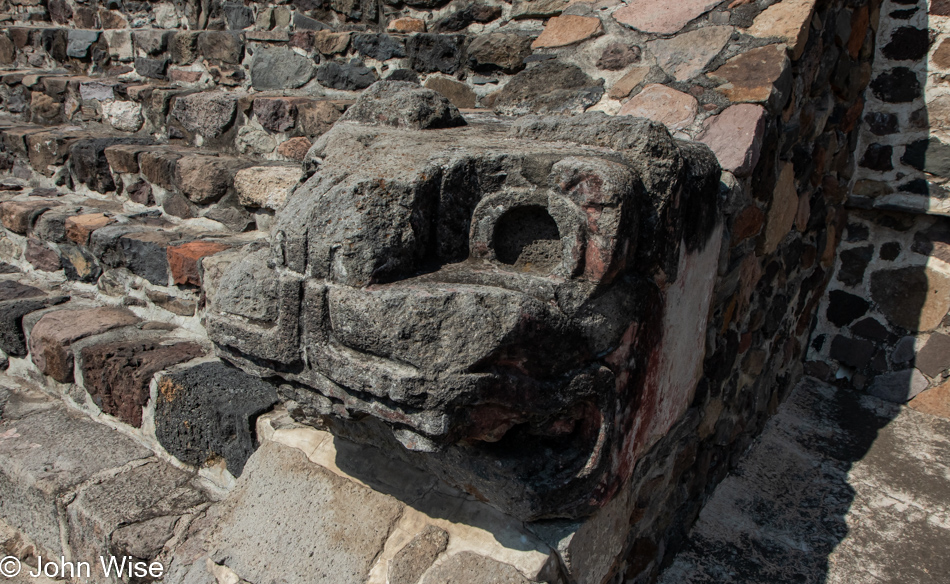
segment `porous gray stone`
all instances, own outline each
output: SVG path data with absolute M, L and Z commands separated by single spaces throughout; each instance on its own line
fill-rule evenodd
M 256 417 L 268 410 L 277 402 L 276 388 L 268 382 L 216 361 L 200 364 L 180 371 L 164 374 L 158 382 L 159 391 L 155 409 L 156 437 L 166 450 L 181 461 L 199 467 L 223 458 L 229 471 L 236 476 L 240 476 L 247 460 L 257 447 L 255 424 Z
M 875 377 L 867 391 L 871 395 L 887 401 L 902 404 L 913 398 L 928 387 L 928 381 L 917 368 L 911 368 L 898 371 L 882 374 Z
M 452 556 L 429 572 L 424 579 L 423 584 L 527 584 L 531 583 L 515 567 L 476 553 L 465 551 Z
M 365 91 L 340 119 L 373 125 L 384 125 L 418 129 L 428 129 L 454 127 L 466 124 L 456 107 L 443 96 L 436 92 L 408 82 L 394 81 L 379 81 Z
M 236 97 L 223 92 L 202 92 L 177 97 L 170 113 L 189 131 L 210 138 L 218 137 L 230 126 L 235 116 L 237 101 Z
M 301 87 L 311 79 L 314 73 L 313 61 L 287 48 L 262 49 L 255 52 L 250 68 L 251 80 L 253 87 L 258 90 L 291 89 Z
M 365 89 L 376 81 L 376 75 L 375 70 L 365 66 L 355 58 L 352 62 L 342 64 L 332 61 L 321 65 L 317 68 L 316 75 L 317 80 L 321 85 L 334 89 L 352 91 Z
M 517 74 L 498 94 L 494 102 L 495 110 L 508 115 L 523 115 L 529 113 L 543 114 L 548 113 L 572 113 L 581 112 L 599 101 L 604 92 L 603 80 L 595 81 L 589 77 L 577 66 L 553 60 L 543 62 Z
M 82 59 L 88 56 L 90 47 L 99 39 L 99 31 L 87 30 L 78 30 L 72 29 L 68 31 L 68 37 L 66 49 L 67 56 Z

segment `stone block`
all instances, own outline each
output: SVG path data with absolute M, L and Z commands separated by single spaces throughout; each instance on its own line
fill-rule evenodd
M 288 140 L 278 145 L 277 150 L 277 154 L 288 159 L 298 161 L 303 161 L 312 144 L 311 140 L 306 137 L 296 137 Z
M 348 63 L 338 63 L 333 61 L 322 64 L 316 70 L 316 79 L 322 85 L 329 88 L 347 91 L 355 91 L 364 89 L 374 83 L 377 79 L 375 70 L 365 66 L 359 60 L 355 59 Z
M 414 584 L 418 582 L 424 573 L 432 564 L 438 555 L 442 553 L 447 547 L 449 536 L 444 530 L 432 525 L 428 525 L 395 555 L 390 562 L 387 578 L 390 584 Z
M 605 47 L 596 64 L 597 68 L 607 70 L 614 71 L 621 70 L 632 64 L 639 62 L 641 60 L 642 52 L 638 46 L 615 42 Z
M 891 323 L 910 331 L 929 331 L 940 325 L 950 308 L 950 277 L 929 267 L 923 266 L 877 270 L 870 275 L 870 297 Z
M 673 3 L 662 0 L 634 0 L 614 12 L 613 17 L 620 23 L 647 33 L 673 34 L 679 31 L 689 22 L 705 13 L 719 3 L 713 0 L 685 0 Z
M 914 362 L 915 368 L 931 378 L 940 378 L 943 373 L 950 367 L 950 336 L 939 333 L 935 333 L 929 337 L 922 347 L 917 353 Z
M 93 231 L 110 224 L 114 222 L 113 218 L 103 213 L 95 213 L 91 214 L 76 215 L 65 220 L 65 232 L 66 238 L 80 245 L 86 245 Z
M 704 122 L 703 130 L 698 139 L 709 146 L 716 155 L 717 159 L 724 170 L 728 170 L 739 177 L 749 176 L 757 164 L 762 149 L 766 118 L 766 110 L 759 105 L 745 104 L 737 104 L 727 108 L 717 115 L 709 118 Z
M 171 116 L 178 120 L 187 131 L 200 135 L 206 138 L 214 138 L 224 133 L 234 120 L 237 109 L 237 97 L 226 92 L 201 92 L 188 95 L 183 95 L 176 98 L 172 107 Z
M 174 284 L 201 286 L 201 271 L 198 265 L 201 259 L 230 248 L 227 244 L 211 241 L 196 241 L 177 246 L 171 246 L 167 248 L 168 262 Z
M 125 266 L 133 273 L 156 285 L 166 286 L 169 282 L 167 255 L 166 248 L 173 242 L 178 240 L 180 235 L 158 230 L 150 230 L 132 233 L 121 236 L 118 240 L 118 247 L 121 251 Z
M 781 38 L 789 47 L 793 60 L 798 60 L 804 52 L 809 35 L 816 0 L 784 0 L 768 7 L 756 17 L 752 24 L 745 32 L 753 37 L 762 38 Z
M 255 53 L 250 66 L 251 83 L 256 90 L 294 89 L 306 84 L 314 76 L 314 64 L 312 60 L 287 48 L 275 48 L 271 49 L 258 49 Z
M 37 219 L 44 213 L 52 208 L 59 205 L 48 201 L 7 201 L 0 203 L 0 220 L 5 228 L 15 233 L 22 235 L 26 235 L 32 228 Z
M 105 154 L 105 149 L 116 144 L 127 144 L 131 143 L 142 144 L 150 143 L 149 139 L 108 137 L 104 138 L 84 139 L 78 140 L 71 144 L 69 150 L 69 168 L 76 181 L 100 193 L 115 191 L 115 185 L 108 159 Z
M 896 67 L 882 73 L 871 81 L 869 86 L 876 98 L 889 103 L 909 103 L 922 95 L 922 85 L 917 73 L 906 67 Z
M 154 335 L 150 338 L 97 342 L 79 348 L 83 385 L 92 399 L 103 412 L 116 417 L 135 428 L 142 425 L 142 408 L 148 403 L 150 396 L 150 382 L 156 373 L 171 366 L 201 356 L 204 352 L 201 346 L 192 342 L 169 343 Z
M 47 242 L 56 243 L 62 243 L 66 242 L 66 220 L 71 217 L 83 212 L 83 208 L 74 206 L 60 206 L 44 212 L 36 221 L 31 231 L 32 236 Z
M 909 401 L 907 405 L 914 410 L 950 420 L 950 381 L 947 381 L 942 384 L 922 392 Z
M 424 21 L 418 18 L 406 17 L 402 17 L 391 20 L 387 25 L 387 31 L 406 34 L 417 33 L 426 33 L 426 26 Z
M 442 35 L 426 33 L 422 33 L 411 36 L 405 43 L 411 69 L 421 73 L 428 73 L 439 72 L 449 75 L 455 74 L 463 65 L 462 61 L 466 39 L 464 35 Z
M 258 446 L 254 426 L 256 418 L 277 403 L 276 388 L 259 377 L 250 375 L 220 362 L 208 362 L 176 372 L 164 374 L 159 381 L 159 390 L 155 413 L 156 435 L 159 441 L 168 452 L 183 462 L 199 467 L 224 459 L 229 471 L 236 476 L 241 475 L 247 460 Z
M 642 91 L 626 102 L 620 110 L 618 115 L 627 115 L 646 118 L 664 124 L 672 131 L 680 130 L 691 125 L 695 119 L 698 109 L 698 101 L 692 96 L 660 84 L 651 84 L 644 87 Z
M 287 132 L 295 127 L 297 119 L 297 100 L 292 98 L 258 98 L 253 100 L 253 113 L 263 128 L 275 132 Z
M 430 75 L 427 79 L 424 86 L 429 89 L 436 91 L 444 96 L 454 105 L 459 108 L 475 108 L 477 97 L 475 93 L 467 84 L 457 81 L 452 78 L 434 75 Z
M 579 112 L 598 102 L 604 93 L 603 82 L 593 80 L 575 65 L 562 63 L 556 60 L 550 60 L 539 64 L 514 76 L 505 87 L 498 92 L 494 102 L 494 108 L 499 112 L 511 115 Z
M 50 272 L 58 271 L 61 267 L 61 263 L 60 258 L 56 251 L 37 239 L 29 238 L 26 247 L 24 254 L 23 259 L 30 263 L 36 270 Z
M 548 20 L 541 35 L 530 44 L 532 49 L 561 47 L 576 44 L 604 33 L 603 25 L 598 17 L 571 15 L 563 15 L 554 17 Z
M 67 279 L 75 281 L 90 282 L 95 282 L 101 274 L 101 269 L 96 260 L 92 255 L 87 248 L 69 244 L 59 244 L 62 265 Z
M 651 67 L 647 65 L 643 65 L 633 67 L 618 80 L 610 89 L 608 94 L 610 98 L 619 100 L 627 97 L 636 89 L 645 83 L 651 73 Z
M 767 212 L 765 231 L 758 245 L 758 249 L 765 254 L 773 253 L 791 230 L 794 224 L 799 205 L 799 199 L 796 188 L 794 168 L 792 163 L 784 163 L 779 172 L 770 206 Z
M 244 44 L 239 33 L 221 31 L 208 31 L 200 33 L 197 39 L 197 49 L 199 54 L 208 59 L 225 63 L 237 64 L 241 62 L 244 54 Z
M 345 54 L 350 42 L 351 32 L 317 31 L 314 35 L 314 48 L 324 55 L 330 55 Z
M 450 556 L 426 574 L 422 584 L 493 584 L 497 583 L 512 584 L 531 584 L 515 567 L 470 551 L 464 551 Z
M 401 58 L 406 56 L 405 47 L 403 41 L 396 37 L 385 34 L 356 34 L 351 37 L 351 45 L 360 55 L 381 61 L 385 61 L 394 58 Z
M 300 178 L 300 169 L 295 166 L 257 166 L 238 170 L 234 177 L 234 185 L 240 204 L 246 206 L 276 209 L 282 206 L 292 188 L 296 186 Z
M 29 423 L 20 423 L 9 404 L 0 420 L 0 431 L 5 437 L 0 443 L 0 512 L 6 522 L 26 533 L 43 548 L 58 555 L 63 553 L 60 524 L 67 520 L 62 511 L 63 502 L 85 481 L 101 472 L 152 456 L 150 451 L 112 429 L 89 420 L 84 416 L 69 412 L 62 406 L 46 407 L 29 415 Z
M 789 90 L 790 78 L 788 74 L 790 62 L 784 45 L 778 44 L 753 49 L 729 59 L 720 67 L 707 75 L 712 79 L 722 84 L 716 89 L 732 102 L 749 102 L 768 103 L 771 110 L 783 106 Z
M 73 58 L 84 59 L 88 56 L 90 47 L 99 39 L 99 31 L 70 29 L 68 32 L 67 38 L 66 55 Z
M 297 115 L 297 131 L 305 136 L 314 137 L 322 135 L 342 116 L 349 102 L 319 100 L 303 102 L 296 105 Z
M 27 347 L 21 323 L 22 317 L 29 313 L 66 301 L 66 296 L 49 296 L 41 289 L 23 284 L 14 280 L 0 280 L 0 350 L 10 356 L 21 357 L 27 355 Z
M 928 381 L 918 369 L 912 368 L 904 370 L 882 374 L 875 377 L 867 391 L 871 395 L 887 401 L 902 404 L 914 398 L 928 387 Z
M 175 149 L 157 148 L 143 151 L 138 156 L 139 169 L 144 178 L 153 184 L 174 192 L 176 186 L 175 180 L 177 163 L 184 156 L 184 152 Z
M 676 80 L 682 82 L 687 81 L 703 72 L 706 67 L 723 49 L 733 33 L 732 27 L 726 26 L 707 26 L 693 31 L 682 33 L 669 39 L 660 39 L 649 42 L 647 46 L 657 59 L 657 65 Z
M 235 172 L 246 163 L 238 159 L 224 156 L 205 156 L 198 155 L 182 157 L 177 163 L 175 170 L 175 176 L 178 190 L 191 201 L 200 204 L 207 204 L 217 201 L 227 194 L 233 182 Z
M 199 510 L 209 499 L 191 483 L 193 476 L 153 457 L 148 461 L 82 489 L 66 508 L 68 524 L 68 542 L 75 559 L 128 555 L 129 547 L 143 554 L 133 556 L 139 560 L 152 561 L 174 533 L 173 528 L 155 529 L 159 525 L 166 526 L 179 520 L 183 514 Z M 118 546 L 114 534 L 119 530 L 140 526 L 136 533 L 145 539 L 130 546 Z M 150 522 L 151 529 L 142 529 L 144 522 Z M 166 519 L 161 523 L 156 523 L 160 519 Z
M 70 346 L 75 341 L 113 329 L 138 323 L 139 319 L 126 308 L 102 308 L 71 310 L 58 310 L 44 314 L 33 328 L 30 335 L 29 345 L 32 361 L 41 372 L 62 383 L 70 382 L 73 378 L 73 356 Z
M 139 173 L 138 155 L 148 148 L 140 144 L 118 144 L 108 146 L 103 151 L 109 166 L 114 173 Z

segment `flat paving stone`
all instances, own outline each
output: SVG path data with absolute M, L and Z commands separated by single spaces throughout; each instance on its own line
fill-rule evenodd
M 950 582 L 950 563 L 945 559 L 950 540 L 950 421 L 805 377 L 781 407 L 738 468 L 718 486 L 689 535 L 688 544 L 659 579 L 659 584 L 745 584 L 753 582 L 817 582 L 836 584 L 875 582 L 933 584 Z

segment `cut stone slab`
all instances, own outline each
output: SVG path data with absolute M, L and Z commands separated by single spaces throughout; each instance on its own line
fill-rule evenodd
M 531 45 L 532 49 L 561 47 L 578 43 L 603 33 L 603 26 L 599 18 L 573 15 L 556 16 L 548 20 L 542 33 Z
M 58 205 L 47 201 L 7 201 L 0 204 L 0 221 L 5 228 L 20 235 L 26 235 L 28 231 L 40 215 L 46 211 Z
M 749 50 L 730 59 L 718 69 L 707 76 L 723 84 L 715 89 L 733 102 L 757 102 L 768 103 L 773 107 L 781 106 L 784 96 L 787 91 L 785 79 L 790 64 L 785 45 L 770 45 Z
M 692 124 L 695 119 L 698 109 L 698 101 L 692 96 L 660 84 L 652 84 L 646 86 L 641 92 L 626 102 L 620 110 L 618 115 L 628 115 L 650 119 L 664 124 L 672 131 L 682 129 Z
M 70 382 L 73 377 L 73 356 L 70 346 L 75 341 L 113 329 L 138 323 L 139 319 L 126 308 L 101 307 L 97 308 L 74 310 L 58 310 L 45 314 L 34 326 L 30 334 L 29 345 L 32 361 L 41 372 L 62 383 Z
M 771 5 L 758 15 L 745 33 L 758 38 L 779 38 L 788 45 L 792 53 L 792 60 L 798 60 L 803 53 L 807 42 L 816 0 L 782 0 Z
M 425 577 L 423 584 L 530 584 L 530 582 L 512 566 L 498 562 L 490 558 L 470 552 L 462 552 L 451 556 L 444 562 L 434 567 Z
M 254 425 L 256 418 L 277 403 L 276 387 L 258 378 L 217 361 L 197 365 L 181 371 L 164 374 L 158 383 L 159 392 L 155 409 L 156 437 L 166 450 L 181 461 L 199 468 L 222 459 L 233 476 L 240 476 L 247 460 L 258 446 Z
M 449 536 L 445 530 L 432 525 L 427 525 L 425 529 L 417 535 L 396 554 L 390 562 L 387 581 L 391 584 L 413 584 L 419 581 L 423 574 L 435 560 L 447 547 Z
M 499 69 L 511 73 L 524 69 L 524 59 L 532 54 L 531 46 L 532 42 L 531 37 L 515 34 L 501 33 L 495 32 L 476 36 L 468 47 L 467 54 L 475 69 Z
M 148 403 L 150 382 L 155 374 L 168 367 L 191 359 L 204 354 L 201 346 L 193 342 L 162 344 L 161 339 L 106 342 L 80 348 L 82 376 L 85 388 L 96 404 L 103 412 L 116 417 L 134 427 L 140 427 L 142 423 L 142 408 Z
M 709 118 L 704 122 L 704 128 L 698 139 L 712 149 L 723 169 L 731 172 L 740 178 L 750 175 L 758 162 L 762 146 L 767 111 L 760 105 L 748 104 L 736 104 L 727 108 L 717 115 Z
M 403 512 L 403 505 L 391 497 L 344 479 L 313 463 L 299 450 L 267 441 L 249 463 L 246 472 L 228 498 L 210 508 L 205 518 L 199 519 L 191 530 L 195 535 L 185 544 L 194 554 L 173 556 L 168 577 L 177 582 L 189 571 L 206 574 L 206 560 L 197 554 L 218 562 L 242 580 L 253 582 L 279 581 L 321 584 L 363 584 L 372 567 Z
M 539 18 L 546 18 L 559 15 L 570 4 L 570 0 L 515 0 L 512 6 L 511 18 L 516 19 Z
M 240 160 L 228 157 L 206 156 L 186 156 L 179 160 L 175 169 L 178 188 L 190 201 L 200 204 L 205 204 L 217 201 L 227 193 L 232 184 L 234 174 L 243 164 Z
M 121 252 L 122 264 L 135 274 L 144 278 L 154 285 L 168 285 L 168 267 L 166 249 L 172 242 L 176 241 L 180 238 L 177 233 L 159 230 L 151 230 L 131 233 L 119 237 L 117 245 Z
M 941 324 L 950 308 L 950 277 L 929 267 L 917 266 L 875 271 L 870 275 L 870 287 L 871 297 L 891 323 L 913 332 L 932 330 Z
M 298 182 L 300 178 L 300 167 L 278 166 L 259 166 L 239 170 L 234 177 L 234 185 L 240 204 L 247 206 L 276 209 L 283 205 L 290 191 Z
M 937 378 L 950 367 L 950 336 L 943 334 L 937 333 L 931 335 L 919 352 L 917 354 L 914 363 L 915 367 L 930 378 Z
M 670 2 L 666 0 L 633 0 L 625 6 L 615 11 L 613 17 L 620 23 L 648 33 L 671 34 L 678 32 L 689 22 L 707 12 L 720 2 L 713 0 L 684 0 L 676 2 Z
M 660 39 L 647 43 L 649 50 L 655 55 L 658 65 L 667 73 L 672 76 L 678 81 L 686 81 L 700 74 L 713 58 L 717 56 L 724 47 L 732 35 L 733 29 L 728 26 L 708 26 L 696 30 L 684 33 L 668 39 Z
M 0 482 L 0 516 L 14 527 L 26 533 L 40 545 L 58 556 L 63 552 L 60 535 L 60 522 L 67 520 L 61 513 L 62 504 L 80 484 L 100 472 L 153 456 L 150 451 L 112 429 L 89 420 L 83 415 L 68 412 L 63 405 L 50 405 L 50 400 L 44 396 L 13 393 L 4 409 L 0 426 Z M 18 410 L 31 413 L 18 416 Z

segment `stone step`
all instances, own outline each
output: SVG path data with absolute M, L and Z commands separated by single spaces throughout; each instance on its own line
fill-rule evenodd
M 259 240 L 263 235 L 260 231 L 234 232 L 222 223 L 206 217 L 181 219 L 164 215 L 158 209 L 135 212 L 113 199 L 100 199 L 45 189 L 29 189 L 20 194 L 15 191 L 3 192 L 0 198 L 0 220 L 3 245 L 0 249 L 0 261 L 28 272 L 41 272 L 64 281 L 99 284 L 101 294 L 125 298 L 131 285 L 147 294 L 151 292 L 174 296 L 192 297 L 191 307 L 170 305 L 171 311 L 182 316 L 193 316 L 202 283 L 201 259 L 220 253 L 238 250 Z M 216 217 L 215 211 L 225 212 L 227 208 L 215 207 L 206 214 Z M 234 215 L 248 215 L 239 208 L 233 207 Z
M 121 136 L 136 136 L 146 141 L 158 136 L 185 144 L 271 160 L 300 161 L 314 139 L 328 129 L 353 101 L 344 99 L 315 98 L 304 95 L 284 95 L 252 88 L 231 90 L 148 79 L 131 80 L 120 77 L 79 75 L 62 70 L 19 69 L 5 71 L 0 77 L 0 90 L 8 97 L 2 107 L 17 123 L 50 126 L 66 124 L 101 125 L 102 130 Z
M 210 499 L 192 474 L 174 467 L 131 438 L 70 410 L 61 402 L 19 380 L 0 373 L 0 520 L 24 535 L 13 551 L 23 560 L 23 570 L 35 571 L 38 560 L 59 562 L 60 556 L 75 562 L 88 562 L 92 582 L 120 581 L 116 578 L 103 578 L 98 556 L 129 556 L 148 563 L 156 559 L 166 546 L 187 529 L 191 520 L 208 506 Z M 58 578 L 70 574 L 46 574 Z
M 166 218 L 187 220 L 202 217 L 217 222 L 219 229 L 239 232 L 251 229 L 267 229 L 274 210 L 282 204 L 291 188 L 297 184 L 301 174 L 300 164 L 262 161 L 253 157 L 221 154 L 213 149 L 199 149 L 167 144 L 156 144 L 148 138 L 123 136 L 107 131 L 69 126 L 45 127 L 0 120 L 0 168 L 5 167 L 14 180 L 6 182 L 1 192 L 6 198 L 30 185 L 54 189 L 57 194 L 74 190 L 97 198 L 96 206 L 121 207 L 130 214 L 140 213 L 158 205 Z M 43 191 L 43 197 L 49 197 L 53 191 Z

